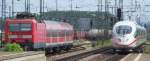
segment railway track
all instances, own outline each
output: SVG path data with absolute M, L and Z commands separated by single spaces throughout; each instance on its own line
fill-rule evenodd
M 89 56 L 80 60 L 77 61 L 120 61 L 120 59 L 121 59 L 127 55 L 129 53 L 117 53 L 112 51 L 114 50 L 110 49 L 111 50 L 107 50 L 103 52 Z M 93 56 L 93 58 L 89 58 L 92 57 Z M 96 57 L 96 55 L 97 55 L 97 56 Z
M 115 55 L 107 55 L 106 54 L 107 58 L 100 60 L 103 61 L 119 61 L 124 57 L 127 55 L 114 54 Z
M 54 56 L 64 54 L 74 52 L 78 51 L 85 50 L 85 48 L 76 46 L 67 51 L 66 50 L 62 50 L 59 52 L 54 52 L 46 54 L 44 55 L 49 56 Z
M 44 52 L 40 51 L 42 52 L 37 52 L 31 51 L 29 52 L 19 53 L 6 55 L 0 56 L 0 61 L 8 60 L 18 58 L 23 57 L 36 55 L 40 55 L 40 54 L 44 55 Z
M 84 50 L 73 52 L 63 54 L 51 56 L 47 56 L 47 61 L 77 61 L 83 58 L 85 58 L 92 55 L 102 53 L 103 51 L 103 53 L 108 51 L 113 49 L 111 48 L 113 47 L 108 46 L 110 47 L 96 48 L 85 50 Z
M 101 48 L 95 48 L 86 50 L 82 50 L 73 52 L 74 51 L 66 53 L 57 55 L 49 56 L 48 55 L 46 60 L 49 61 L 90 61 L 89 56 L 90 58 L 90 56 L 94 56 L 92 60 L 91 61 L 93 61 L 93 59 L 96 61 L 96 60 L 99 61 L 118 61 L 125 56 L 126 56 L 126 54 L 120 55 L 121 54 L 116 54 L 112 52 L 112 47 L 105 47 Z M 0 61 L 12 59 L 24 57 L 29 56 L 42 54 L 45 52 L 24 52 L 26 53 L 14 54 L 10 55 L 0 56 Z M 98 57 L 95 57 L 96 56 Z

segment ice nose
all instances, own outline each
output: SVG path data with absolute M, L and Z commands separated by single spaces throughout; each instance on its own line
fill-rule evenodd
M 125 42 L 126 40 L 126 38 L 120 38 L 120 42 Z

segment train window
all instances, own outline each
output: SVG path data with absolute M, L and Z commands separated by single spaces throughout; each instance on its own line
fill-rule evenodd
M 50 37 L 57 37 L 58 36 L 58 32 L 57 31 L 53 31 L 49 30 L 47 36 Z
M 12 31 L 19 31 L 19 24 L 10 24 L 9 26 L 9 30 Z
M 132 28 L 130 26 L 122 25 L 123 26 L 119 26 L 116 28 L 116 32 L 121 35 L 130 34 L 132 32 Z
M 66 30 L 65 32 L 65 36 L 69 36 L 71 32 Z
M 58 30 L 53 31 L 55 30 L 51 31 L 53 30 L 49 30 L 47 36 L 52 37 L 61 37 L 68 36 L 72 33 L 70 31 L 64 30 L 60 30 L 62 31 Z
M 71 33 L 72 32 L 68 30 L 64 30 L 60 32 L 59 35 L 60 37 L 69 36 Z
M 65 31 L 60 31 L 58 35 L 58 36 L 62 37 L 65 36 Z
M 19 24 L 21 25 L 20 30 L 23 31 L 30 31 L 31 29 L 31 24 Z
M 140 35 L 140 31 L 141 30 L 137 29 L 135 37 L 139 36 Z
M 9 30 L 12 31 L 30 31 L 32 28 L 31 24 L 23 24 L 19 23 L 17 24 L 10 24 L 9 26 Z

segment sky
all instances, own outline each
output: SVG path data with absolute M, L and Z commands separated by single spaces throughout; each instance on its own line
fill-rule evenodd
M 97 9 L 96 4 L 97 6 L 97 0 L 74 0 L 72 1 L 73 5 L 73 10 L 80 10 L 89 11 L 93 11 Z M 58 0 L 58 10 L 70 10 L 71 1 L 69 0 Z M 46 12 L 48 10 L 56 10 L 56 7 L 55 0 L 44 0 L 45 2 L 45 8 Z M 31 10 L 32 12 L 39 11 L 39 1 L 41 0 L 30 0 L 31 2 Z M 15 5 L 16 10 L 14 11 L 22 11 L 24 8 L 24 0 L 19 0 L 21 1 L 14 0 L 16 4 Z M 7 0 L 8 6 L 11 6 L 11 0 Z M 81 8 L 76 8 L 76 7 L 80 7 Z M 8 7 L 7 9 L 9 9 Z
M 150 6 L 143 6 L 145 5 L 149 5 L 150 1 L 148 0 L 122 0 L 124 1 L 123 4 L 124 8 L 123 11 L 124 9 L 124 14 L 125 18 L 129 18 L 127 17 L 132 16 L 138 17 L 136 16 L 141 16 L 145 15 L 145 17 L 148 17 L 150 14 L 149 12 L 148 13 L 146 12 L 146 13 L 142 11 L 144 11 L 150 11 Z M 97 11 L 97 8 L 98 0 L 72 0 L 73 10 L 88 11 Z M 58 0 L 58 9 L 59 11 L 66 10 L 64 11 L 69 10 L 70 10 L 71 0 Z M 57 0 L 45 0 L 45 7 L 44 5 L 45 9 L 43 10 L 47 11 L 56 10 L 56 6 L 55 1 Z M 24 11 L 24 1 L 26 0 L 14 0 L 15 4 L 14 7 L 15 5 L 14 9 L 16 9 L 13 11 L 17 12 Z M 31 1 L 30 6 L 31 4 L 31 12 L 34 13 L 38 13 L 40 8 L 39 7 L 40 0 L 29 0 Z M 6 0 L 7 4 L 7 12 L 9 12 L 10 9 L 11 11 L 11 1 L 13 0 Z M 115 5 L 115 0 L 107 0 L 109 1 L 109 5 L 110 7 L 114 7 Z M 105 11 L 105 7 L 104 5 L 105 5 L 104 1 L 106 0 L 101 0 L 103 1 L 103 7 L 102 11 Z M 111 13 L 115 14 L 114 13 L 114 10 L 116 9 L 109 9 Z M 136 12 L 130 12 L 131 10 L 135 10 L 136 8 Z M 135 2 L 137 2 L 137 6 L 134 5 L 136 5 Z M 143 8 L 138 8 L 141 6 Z M 119 0 L 117 0 L 118 3 Z M 1 16 L 1 11 L 0 14 Z M 8 15 L 10 14 L 6 14 Z M 0 4 L 1 5 L 1 2 Z M 1 6 L 0 7 L 1 9 Z
M 97 3 L 98 0 L 74 0 L 72 1 L 73 5 L 73 10 L 89 11 L 96 11 L 97 9 L 97 5 L 98 1 Z M 58 0 L 58 10 L 70 10 L 71 0 Z M 45 2 L 45 11 L 50 10 L 56 10 L 56 6 L 55 1 L 57 0 L 44 0 Z M 15 2 L 15 6 L 14 4 L 15 8 L 15 11 L 24 11 L 24 1 L 26 0 L 14 0 Z M 29 0 L 31 1 L 30 6 L 31 4 L 31 11 L 34 12 L 38 12 L 39 10 L 39 1 L 41 0 Z M 132 0 L 124 0 L 124 8 L 129 9 L 131 6 L 131 2 Z M 11 8 L 11 1 L 13 0 L 6 0 L 7 4 L 7 9 L 8 11 L 10 6 Z M 109 1 L 109 5 L 112 6 L 114 6 L 114 1 L 116 0 L 107 0 Z M 149 4 L 150 2 L 150 1 L 146 0 L 143 1 L 145 1 L 144 4 Z M 138 3 L 142 3 L 143 0 L 136 0 Z M 103 0 L 103 5 L 104 5 L 104 1 L 106 0 Z M 134 4 L 134 2 L 135 0 L 133 0 L 133 4 Z M 130 7 L 128 6 L 126 5 L 130 5 Z M 104 6 L 103 7 L 104 10 Z M 79 8 L 76 8 L 77 7 Z

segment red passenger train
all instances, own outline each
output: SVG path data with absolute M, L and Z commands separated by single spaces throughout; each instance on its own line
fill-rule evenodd
M 4 42 L 8 43 L 9 42 L 13 42 L 17 43 L 21 45 L 25 48 L 29 49 L 33 49 L 46 48 L 47 51 L 53 50 L 57 50 L 61 48 L 68 49 L 66 48 L 71 48 L 72 46 L 74 34 L 74 31 L 73 26 L 67 23 L 54 21 L 47 21 L 39 22 L 35 19 L 33 18 L 29 18 L 31 19 L 8 19 L 6 20 L 5 29 L 5 38 Z

